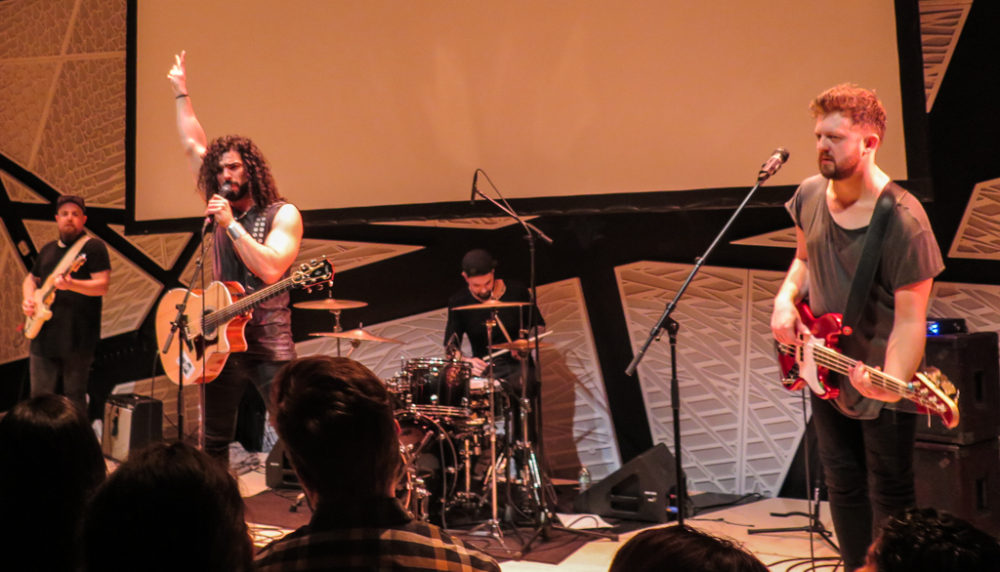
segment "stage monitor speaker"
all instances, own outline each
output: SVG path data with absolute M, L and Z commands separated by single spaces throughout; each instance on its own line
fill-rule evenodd
M 301 488 L 300 484 L 292 466 L 286 453 L 283 441 L 279 439 L 274 445 L 267 457 L 265 467 L 265 484 L 270 488 Z
M 973 333 L 952 334 L 926 337 L 925 364 L 939 368 L 959 391 L 958 405 L 960 416 L 960 423 L 955 429 L 948 430 L 937 416 L 930 416 L 930 424 L 920 421 L 917 427 L 917 440 L 967 445 L 997 438 L 1000 434 L 1000 359 L 998 355 L 998 336 L 996 332 L 979 332 Z
M 972 445 L 964 446 L 918 441 L 915 448 L 914 465 L 917 506 L 929 506 L 948 511 L 995 535 L 1000 533 L 1000 445 L 997 438 Z
M 116 394 L 109 397 L 105 404 L 102 439 L 102 450 L 104 455 L 118 461 L 126 460 L 130 452 L 139 449 L 148 444 L 162 439 L 162 425 L 163 413 L 161 401 L 151 397 L 134 394 Z
M 672 518 L 668 511 L 670 496 L 676 489 L 674 458 L 664 443 L 660 443 L 630 461 L 613 473 L 580 494 L 574 503 L 574 511 L 584 513 L 594 513 L 602 516 L 659 523 L 666 522 Z

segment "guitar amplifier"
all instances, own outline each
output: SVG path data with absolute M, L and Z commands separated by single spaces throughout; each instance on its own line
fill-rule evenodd
M 106 403 L 103 425 L 102 448 L 104 455 L 120 462 L 126 460 L 129 452 L 139 449 L 148 444 L 162 439 L 162 402 L 157 399 L 136 394 L 117 394 L 109 397 Z
M 917 435 L 918 440 L 967 445 L 997 438 L 1000 434 L 1000 361 L 998 350 L 998 334 L 994 332 L 979 332 L 940 335 L 926 337 L 925 364 L 938 368 L 959 391 L 958 406 L 960 422 L 955 429 L 946 429 L 938 416 L 930 416 L 927 424 L 923 419 L 918 420 Z
M 996 438 L 971 445 L 963 446 L 917 441 L 914 453 L 914 469 L 917 506 L 932 506 L 949 512 L 994 535 L 1000 532 L 1000 457 L 1000 445 Z

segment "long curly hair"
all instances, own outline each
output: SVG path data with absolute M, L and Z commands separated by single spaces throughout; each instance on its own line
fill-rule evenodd
M 238 152 L 242 158 L 251 196 L 256 206 L 265 206 L 284 199 L 279 193 L 273 176 L 263 153 L 249 138 L 239 135 L 226 135 L 213 140 L 206 150 L 198 176 L 198 189 L 203 195 L 206 201 L 220 190 L 217 176 L 221 170 L 219 163 L 223 154 L 231 150 Z

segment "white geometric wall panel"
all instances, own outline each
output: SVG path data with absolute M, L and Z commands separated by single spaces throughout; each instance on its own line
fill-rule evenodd
M 939 282 L 934 284 L 928 316 L 940 318 L 964 318 L 970 332 L 981 332 L 1000 331 L 1000 286 L 960 283 Z
M 21 284 L 28 270 L 24 266 L 5 227 L 0 224 L 0 266 L 3 270 L 0 274 L 0 340 L 0 363 L 6 363 L 27 357 L 28 353 L 29 342 L 18 330 L 17 326 L 23 323 L 24 316 L 21 310 L 22 294 Z
M 973 0 L 919 0 L 921 38 L 925 86 L 926 112 L 930 112 L 971 7 Z
M 782 278 L 782 273 L 703 266 L 671 316 L 680 324 L 677 342 L 683 464 L 693 490 L 776 495 L 794 455 L 803 426 L 799 395 L 786 391 L 780 384 L 769 328 L 770 303 Z M 638 349 L 693 267 L 685 265 L 643 261 L 615 268 L 633 348 Z M 653 440 L 673 447 L 673 426 L 670 396 L 670 358 L 667 334 L 651 345 L 638 370 Z
M 133 331 L 139 328 L 158 297 L 162 288 L 159 282 L 147 274 L 109 245 L 108 247 L 111 269 L 109 290 L 103 300 L 101 336 L 105 338 Z M 58 230 L 54 222 L 24 220 L 25 227 L 37 249 L 48 242 L 58 239 Z
M 109 224 L 108 228 L 119 234 L 164 270 L 172 268 L 192 235 L 190 232 L 134 235 L 126 235 L 122 225 Z
M 3 171 L 0 171 L 0 178 L 11 201 L 18 202 L 41 204 L 49 202 Z
M 581 465 L 588 467 L 594 479 L 602 479 L 619 468 L 621 461 L 591 326 L 579 280 L 574 278 L 538 287 L 539 307 L 546 322 L 546 330 L 552 332 L 544 340 L 555 347 L 541 352 L 542 378 L 543 424 L 546 456 L 552 472 L 573 478 Z
M 794 226 L 783 229 L 741 239 L 731 241 L 731 244 L 750 246 L 764 246 L 771 247 L 792 248 L 796 248 L 796 238 Z
M 335 272 L 340 272 L 367 265 L 420 250 L 425 247 L 407 245 L 311 239 L 303 239 L 297 262 L 307 261 L 325 255 L 334 263 Z
M 481 217 L 479 218 L 439 219 L 423 220 L 416 220 L 381 222 L 377 222 L 372 224 L 403 226 L 410 226 L 440 228 L 454 228 L 488 230 L 494 230 L 518 223 L 509 217 Z M 530 220 L 537 217 L 524 217 L 524 220 Z
M 989 260 L 1000 260 L 1000 178 L 976 183 L 948 254 L 951 258 L 965 258 Z
M 573 475 L 583 460 L 598 479 L 619 468 L 620 461 L 593 340 L 578 281 L 573 279 L 539 287 L 539 307 L 552 333 L 544 339 L 554 347 L 542 351 L 542 409 L 544 445 L 550 469 Z M 363 342 L 351 355 L 386 380 L 400 372 L 407 359 L 442 357 L 447 309 L 436 310 L 379 324 L 363 326 L 371 334 L 401 340 L 403 344 Z M 323 337 L 298 343 L 296 347 L 299 355 L 337 355 L 336 339 Z M 352 346 L 341 341 L 341 355 L 346 355 Z M 348 309 L 344 317 L 350 319 Z

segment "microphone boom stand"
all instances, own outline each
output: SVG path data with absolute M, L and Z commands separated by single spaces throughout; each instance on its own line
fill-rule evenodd
M 473 185 L 473 197 L 479 195 L 516 221 L 525 229 L 529 250 L 531 304 L 529 308 L 529 335 L 534 335 L 534 345 L 533 350 L 537 383 L 541 385 L 541 369 L 539 338 L 535 318 L 537 310 L 537 284 L 535 272 L 535 234 L 549 244 L 553 243 L 552 239 L 534 225 L 524 220 L 507 204 L 502 204 L 482 193 Z M 538 497 L 539 505 L 537 515 L 538 520 L 535 531 L 522 546 L 520 551 L 514 556 L 520 561 L 530 550 L 531 546 L 539 536 L 548 539 L 550 531 L 554 529 L 587 537 L 617 540 L 618 536 L 614 534 L 568 528 L 553 523 L 555 517 L 549 505 L 544 484 L 540 482 L 534 483 L 540 493 Z M 529 449 L 529 475 L 539 481 L 545 477 L 538 471 L 538 462 L 533 450 Z M 540 452 L 542 439 L 540 429 L 541 407 L 536 407 L 535 425 Z M 522 381 L 522 395 L 525 395 L 528 381 L 525 377 Z M 483 172 L 490 184 L 496 189 L 488 175 Z M 525 431 L 524 440 L 529 441 Z M 527 414 L 522 408 L 521 415 Z
M 704 263 L 762 183 L 768 179 L 772 173 L 766 173 L 762 170 L 755 185 L 751 189 L 706 250 L 703 255 L 697 258 L 693 268 L 650 332 L 646 340 L 625 370 L 626 375 L 633 376 L 638 366 L 653 341 L 661 338 L 662 330 L 666 329 L 669 337 L 671 360 L 671 386 L 670 390 L 673 420 L 675 472 L 677 483 L 676 507 L 679 525 L 684 525 L 687 497 L 685 480 L 682 469 L 682 456 L 680 422 L 680 398 L 677 374 L 676 341 L 679 324 L 670 317 L 679 301 Z

